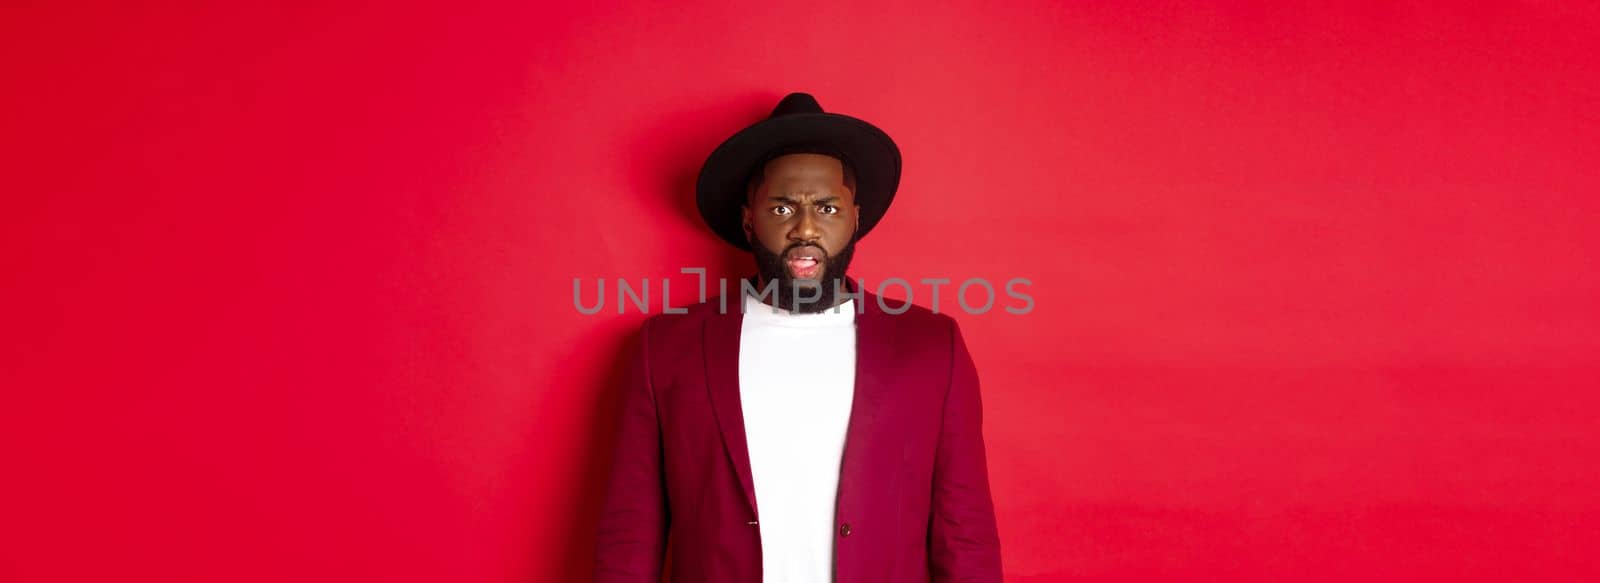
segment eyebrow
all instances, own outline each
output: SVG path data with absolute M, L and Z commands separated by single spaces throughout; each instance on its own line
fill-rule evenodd
M 769 201 L 781 202 L 796 205 L 801 203 L 797 200 L 784 195 L 774 195 L 769 197 Z M 816 204 L 837 203 L 841 198 L 837 196 L 828 196 L 822 198 L 814 199 L 812 203 Z

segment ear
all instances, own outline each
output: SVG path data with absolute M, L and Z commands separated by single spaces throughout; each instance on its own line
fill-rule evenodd
M 741 205 L 741 219 L 743 228 L 747 241 L 753 240 L 752 212 L 748 204 Z
M 853 206 L 855 209 L 853 219 L 853 233 L 858 232 L 860 224 L 859 220 L 861 209 L 860 211 L 860 206 L 861 205 L 857 204 Z

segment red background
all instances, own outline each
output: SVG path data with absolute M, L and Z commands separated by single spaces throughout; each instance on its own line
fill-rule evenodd
M 697 2 L 569 7 L 283 3 L 10 5 L 1 17 L 5 340 L 0 428 L 0 580 L 135 580 L 584 581 L 609 440 L 612 367 L 641 313 L 581 315 L 571 306 L 572 277 L 658 279 L 695 265 L 738 276 L 746 263 L 699 224 L 690 199 L 699 162 L 725 136 L 762 116 L 787 90 L 814 92 L 826 108 L 870 119 L 899 140 L 907 165 L 896 208 L 858 251 L 858 276 L 1030 278 L 1037 309 L 1028 316 L 958 314 L 983 377 L 991 469 L 1009 581 L 1597 578 L 1599 345 L 1599 10 L 1587 2 L 1521 2 L 1465 9 L 1452 3 L 1212 3 L 959 3 L 876 5 Z M 675 298 L 688 299 L 693 277 L 676 277 Z

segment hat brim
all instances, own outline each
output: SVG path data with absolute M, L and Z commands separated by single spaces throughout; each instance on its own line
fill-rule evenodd
M 718 146 L 706 160 L 697 181 L 697 205 L 702 218 L 718 236 L 738 248 L 751 250 L 742 225 L 742 207 L 746 202 L 748 180 L 770 153 L 781 148 L 811 144 L 822 146 L 843 156 L 854 172 L 856 183 L 856 203 L 860 208 L 859 224 L 855 239 L 863 238 L 884 216 L 896 192 L 901 172 L 901 157 L 897 145 L 883 131 L 860 119 L 833 113 L 801 113 L 767 119 L 738 132 Z

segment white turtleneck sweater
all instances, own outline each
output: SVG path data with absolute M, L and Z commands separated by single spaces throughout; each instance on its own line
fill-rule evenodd
M 739 357 L 740 394 L 757 505 L 765 583 L 827 583 L 832 581 L 836 495 L 854 390 L 856 354 L 855 305 L 854 299 L 819 314 L 798 314 L 776 309 L 745 293 Z

